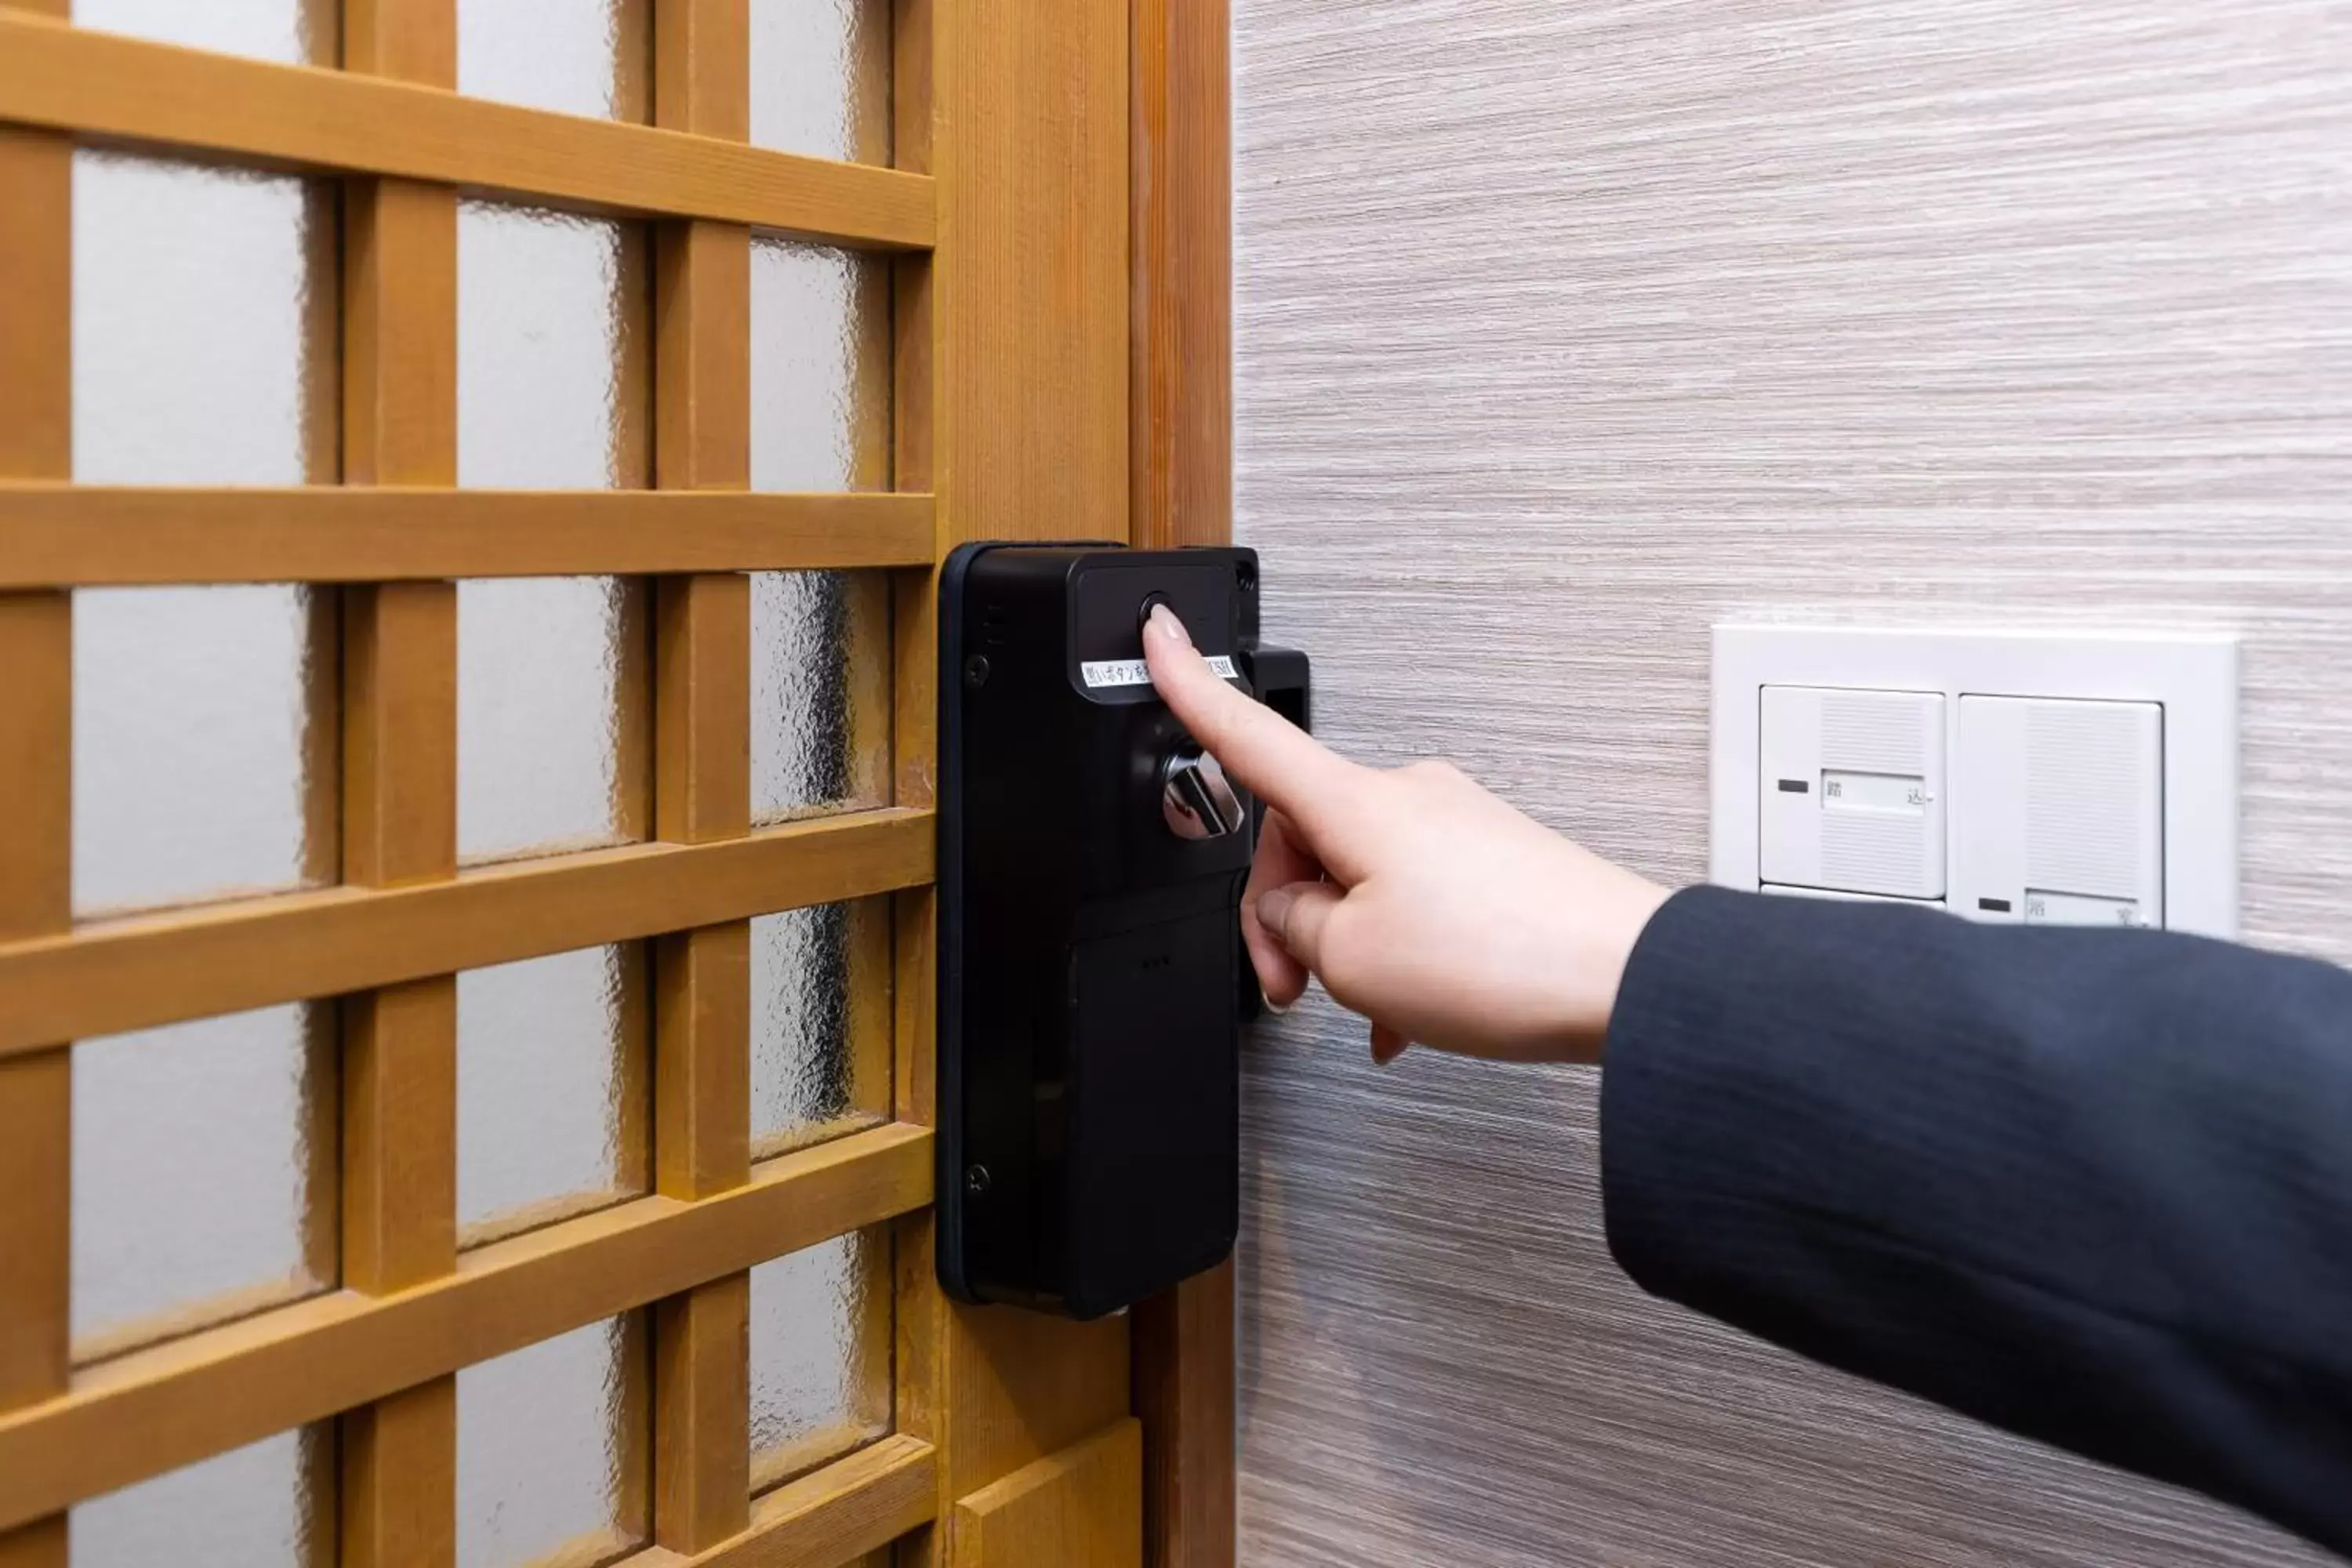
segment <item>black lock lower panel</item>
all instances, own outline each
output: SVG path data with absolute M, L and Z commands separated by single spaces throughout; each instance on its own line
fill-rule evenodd
M 1083 1317 L 1132 1303 L 1221 1260 L 1234 1246 L 1238 1210 L 1238 1068 L 1231 910 L 1220 910 L 1083 942 L 1075 950 L 1069 1032 L 1073 1043 L 1068 1100 L 1065 1230 L 1069 1257 L 1086 1260 L 1069 1280 L 1066 1309 Z
M 1087 1318 L 1122 1309 L 1217 1262 L 1230 1251 L 1238 1224 L 1238 1044 L 1244 973 L 1234 934 L 1252 848 L 1247 829 L 1188 839 L 1173 830 L 1162 809 L 1164 769 L 1189 740 L 1136 668 L 1142 605 L 1164 595 L 1206 654 L 1244 666 L 1256 637 L 1256 561 L 1247 550 L 1131 552 L 1104 546 L 968 546 L 950 560 L 941 584 L 939 1269 L 948 1289 L 965 1300 L 1012 1302 Z

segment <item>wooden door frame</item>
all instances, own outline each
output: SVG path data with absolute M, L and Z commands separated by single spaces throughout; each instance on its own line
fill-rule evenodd
M 447 1555 L 451 1376 L 458 1368 L 616 1312 L 654 1306 L 662 1386 L 656 1536 L 712 1563 L 897 1547 L 901 1564 L 992 1563 L 1055 1528 L 1054 1493 L 1101 1494 L 1108 1555 L 1066 1548 L 1068 1562 L 1126 1562 L 1149 1517 L 1147 1560 L 1164 1568 L 1226 1568 L 1233 1561 L 1233 1297 L 1227 1267 L 1122 1320 L 1088 1325 L 942 1301 L 929 1258 L 932 567 L 962 537 L 1121 532 L 1141 544 L 1223 540 L 1231 524 L 1225 5 L 1153 0 L 1009 7 L 983 27 L 971 0 L 895 0 L 897 171 L 747 148 L 732 89 L 701 73 L 732 58 L 746 0 L 658 0 L 656 127 L 567 117 L 448 94 L 447 0 L 345 0 L 343 68 L 278 66 L 70 28 L 54 1 L 0 0 L 0 266 L 9 377 L 0 378 L 0 640 L 27 674 L 0 703 L 18 809 L 0 827 L 0 971 L 16 1008 L 0 1026 L 0 1230 L 27 1262 L 0 1296 L 0 1560 L 61 1559 L 68 1506 L 261 1436 L 348 1411 L 342 1502 L 350 1560 Z M 94 1378 L 72 1373 L 65 1341 L 67 1040 L 305 997 L 365 994 L 347 1051 L 397 1033 L 432 1047 L 356 1065 L 346 1152 L 398 1147 L 400 1105 L 447 1120 L 448 973 L 582 945 L 659 937 L 670 1022 L 656 1049 L 655 1194 L 482 1249 L 451 1269 L 443 1138 L 431 1192 L 352 1184 L 344 1229 L 366 1232 L 340 1292 L 133 1353 Z M 67 486 L 68 151 L 76 136 L 175 146 L 350 183 L 356 234 L 344 254 L 346 483 L 273 491 L 128 490 Z M 343 827 L 403 831 L 345 846 L 345 885 L 84 931 L 70 926 L 64 847 L 69 589 L 107 583 L 292 581 L 349 584 L 356 609 Z M 660 229 L 656 489 L 551 495 L 451 489 L 447 207 L 459 186 L 614 212 Z M 654 837 L 619 848 L 456 876 L 449 862 L 451 580 L 555 573 L 657 576 Z M 896 255 L 895 495 L 743 494 L 742 249 L 755 226 Z M 893 798 L 874 811 L 747 831 L 740 797 L 742 571 L 856 567 L 895 573 Z M 736 1071 L 741 922 L 775 908 L 896 894 L 895 1121 L 748 1167 Z M 766 1257 L 879 1223 L 897 1227 L 898 1435 L 755 1500 L 738 1481 L 743 1271 Z
M 1133 0 L 1130 207 L 1132 541 L 1145 547 L 1229 543 L 1232 531 L 1232 342 L 1230 16 L 1228 0 Z M 1134 1410 L 1144 1425 L 1146 1561 L 1150 1568 L 1233 1568 L 1236 1552 L 1235 1271 L 1233 1260 L 1139 1307 L 1133 1316 Z

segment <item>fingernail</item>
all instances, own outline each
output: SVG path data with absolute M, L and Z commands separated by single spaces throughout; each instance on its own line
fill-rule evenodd
M 1192 646 L 1189 635 L 1181 621 L 1164 602 L 1153 605 L 1149 619 L 1150 626 L 1179 645 L 1188 647 Z
M 1260 925 L 1279 941 L 1285 941 L 1285 929 L 1287 914 L 1297 900 L 1297 894 L 1287 888 L 1275 888 L 1264 892 L 1256 901 L 1256 917 Z

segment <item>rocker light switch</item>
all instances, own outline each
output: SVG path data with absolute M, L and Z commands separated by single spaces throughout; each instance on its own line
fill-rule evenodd
M 1964 696 L 1959 700 L 1958 781 L 1963 800 L 1955 823 L 1954 908 L 1978 920 L 2037 924 L 2164 926 L 2163 827 L 2164 709 L 2158 703 Z
M 1779 621 L 1714 627 L 1710 738 L 1710 879 L 1721 886 L 1788 894 L 1902 899 L 1979 921 L 2158 928 L 2232 939 L 2239 931 L 2239 654 L 2234 633 L 2183 629 L 1818 626 Z
M 1761 689 L 1759 784 L 1759 882 L 1768 886 L 1920 900 L 1938 900 L 1945 895 L 1945 699 L 1941 694 L 1769 685 Z

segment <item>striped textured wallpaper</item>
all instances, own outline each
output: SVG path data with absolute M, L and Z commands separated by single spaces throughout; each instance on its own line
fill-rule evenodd
M 1235 0 L 1237 474 L 1240 537 L 1265 552 L 1272 631 L 1314 652 L 1324 734 L 1368 761 L 1444 752 L 1544 819 L 1664 879 L 1696 879 L 1705 867 L 1706 627 L 1720 617 L 2228 626 L 2245 632 L 2245 923 L 2253 939 L 2352 959 L 2352 7 L 2322 0 Z M 1243 1557 L 1254 1568 L 1484 1565 L 2292 1564 L 2320 1557 L 2227 1510 L 2016 1442 L 1810 1366 L 1642 1297 L 1617 1276 L 1600 1240 L 1591 1075 L 1496 1068 L 1419 1053 L 1375 1071 L 1354 1024 L 1317 1000 L 1259 1038 L 1248 1067 L 1244 1268 Z

